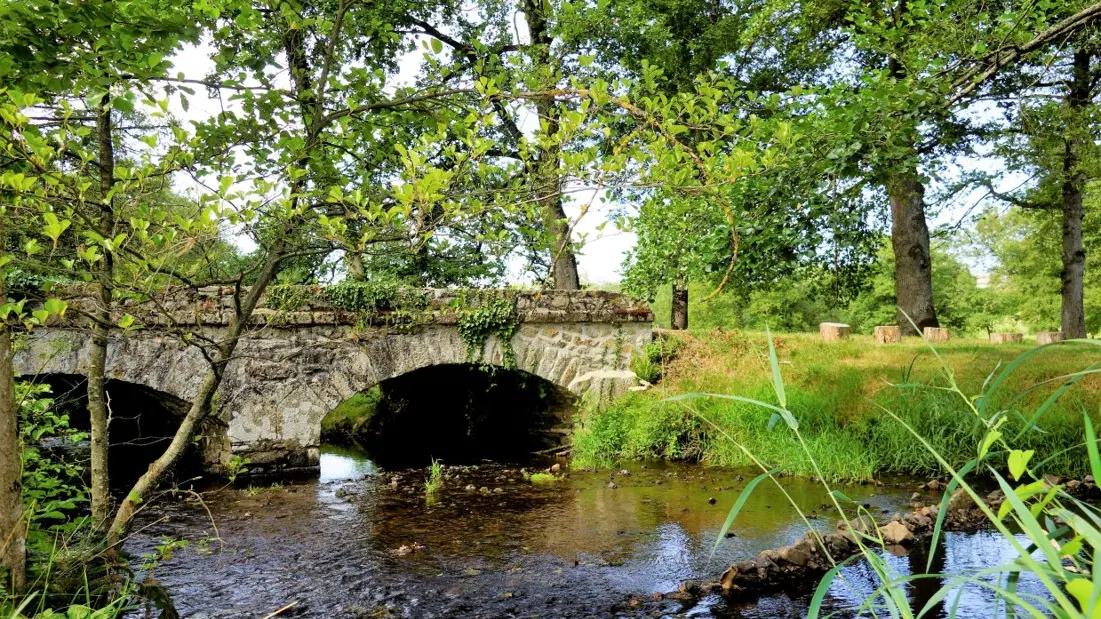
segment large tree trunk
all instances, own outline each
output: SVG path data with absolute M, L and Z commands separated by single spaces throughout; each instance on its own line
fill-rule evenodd
M 904 335 L 918 335 L 927 327 L 940 327 L 935 312 L 931 276 L 930 240 L 924 209 L 924 187 L 915 168 L 900 172 L 893 172 L 886 183 L 890 201 L 892 221 L 892 244 L 895 260 L 895 278 L 899 325 Z
M 689 295 L 686 279 L 682 277 L 678 277 L 672 285 L 670 327 L 675 330 L 687 330 L 688 326 L 688 307 Z
M 576 256 L 571 242 L 570 227 L 563 206 L 559 151 L 555 145 L 541 149 L 532 176 L 533 191 L 542 209 L 551 251 L 554 288 L 566 290 L 578 290 L 580 285 Z M 542 0 L 524 0 L 524 7 L 536 68 L 549 68 L 552 39 L 544 7 L 549 6 Z M 547 136 L 558 132 L 559 122 L 558 110 L 552 98 L 538 98 L 535 105 L 539 120 L 545 124 Z
M 1062 228 L 1062 256 L 1061 291 L 1062 297 L 1061 320 L 1062 330 L 1068 338 L 1086 338 L 1086 329 L 1084 309 L 1084 282 L 1085 252 L 1083 247 L 1082 232 L 1084 213 L 1083 199 L 1084 175 L 1079 166 L 1083 132 L 1084 109 L 1090 98 L 1090 53 L 1077 49 L 1074 54 L 1074 75 L 1066 101 L 1068 114 L 1063 163 L 1062 204 L 1063 223 Z
M 21 475 L 22 471 L 21 448 L 18 431 L 18 417 L 14 389 L 11 332 L 4 321 L 0 319 L 0 565 L 8 570 L 9 578 L 7 584 L 11 591 L 21 592 L 25 586 L 25 534 L 23 516 Z M 0 214 L 0 255 L 3 255 L 5 233 L 4 228 L 4 214 Z M 0 303 L 7 301 L 4 280 L 0 277 Z
M 93 316 L 91 346 L 88 371 L 87 391 L 90 422 L 91 510 L 93 527 L 98 531 L 108 520 L 110 502 L 108 461 L 109 439 L 109 422 L 106 395 L 106 362 L 110 328 L 114 273 L 113 266 L 113 252 L 105 251 L 96 274 L 99 297 Z M 100 191 L 99 234 L 108 239 L 113 238 L 115 226 L 112 190 L 115 182 L 114 171 L 113 132 L 109 96 L 105 95 L 100 101 L 97 112 L 98 161 L 100 177 Z

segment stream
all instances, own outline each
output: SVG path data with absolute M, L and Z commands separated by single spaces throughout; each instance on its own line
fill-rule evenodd
M 333 447 L 322 451 L 320 479 L 271 486 L 229 487 L 205 493 L 203 504 L 183 496 L 138 523 L 125 549 L 137 558 L 170 537 L 191 542 L 157 567 L 154 575 L 168 590 L 182 618 L 264 618 L 285 607 L 276 617 L 542 618 L 607 617 L 791 618 L 804 616 L 814 585 L 742 603 L 728 603 L 715 594 L 691 603 L 656 598 L 688 579 L 714 580 L 727 564 L 794 541 L 806 528 L 778 489 L 770 483 L 759 484 L 731 531 L 710 557 L 718 532 L 740 490 L 753 478 L 753 472 L 671 463 L 633 463 L 622 470 L 593 472 L 570 471 L 563 460 L 561 480 L 534 484 L 520 471 L 540 472 L 556 463 L 552 460 L 446 468 L 443 486 L 431 500 L 424 497 L 424 469 L 385 472 L 357 451 Z M 959 574 L 995 564 L 1013 556 L 1007 545 L 991 534 L 946 534 L 933 569 Z M 848 498 L 884 513 L 904 510 L 920 480 L 902 478 L 885 484 L 841 487 Z M 807 479 L 780 480 L 802 510 L 821 517 L 810 522 L 831 529 L 836 522 L 823 488 Z M 834 584 L 824 606 L 837 610 L 858 601 L 860 589 L 872 586 L 866 567 L 858 563 L 845 571 L 845 584 Z M 983 592 L 969 590 L 961 599 L 958 617 L 983 617 L 989 607 Z M 887 556 L 892 566 L 903 574 L 923 571 L 928 556 L 919 549 L 906 556 Z M 918 609 L 942 583 L 931 579 L 912 584 L 907 594 Z M 947 616 L 946 608 L 929 616 Z

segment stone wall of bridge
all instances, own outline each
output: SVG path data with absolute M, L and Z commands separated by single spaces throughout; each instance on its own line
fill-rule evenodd
M 347 312 L 316 300 L 289 311 L 265 307 L 257 312 L 228 367 L 218 393 L 216 413 L 204 427 L 204 456 L 212 470 L 225 465 L 234 454 L 251 459 L 254 470 L 314 467 L 318 463 L 321 419 L 343 400 L 382 381 L 429 366 L 477 361 L 501 366 L 505 351 L 496 337 L 488 337 L 481 351 L 470 351 L 458 333 L 453 291 L 425 291 L 430 303 L 415 323 L 391 323 L 386 316 Z M 517 369 L 532 373 L 576 394 L 597 398 L 613 397 L 638 382 L 629 369 L 631 356 L 651 340 L 651 313 L 619 295 L 594 292 L 535 291 L 516 293 L 516 306 L 521 325 L 512 340 Z M 141 328 L 112 336 L 108 352 L 108 378 L 143 386 L 184 402 L 192 402 L 209 365 L 200 348 L 186 342 L 188 332 L 214 342 L 223 337 L 233 311 L 233 297 L 224 289 L 187 290 L 174 288 L 155 300 L 133 301 L 120 309 L 135 316 Z M 65 320 L 31 332 L 15 357 L 17 373 L 86 375 L 91 341 L 80 312 L 90 309 L 95 300 L 78 287 L 65 295 L 71 308 Z

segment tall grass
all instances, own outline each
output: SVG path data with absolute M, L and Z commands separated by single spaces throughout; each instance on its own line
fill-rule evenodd
M 1017 553 L 1011 561 L 983 569 L 979 573 L 954 575 L 897 573 L 883 557 L 882 542 L 874 535 L 864 535 L 849 527 L 875 582 L 871 590 L 846 581 L 841 564 L 835 563 L 821 581 L 810 603 L 808 618 L 821 617 L 826 593 L 833 586 L 849 587 L 858 604 L 849 610 L 860 616 L 921 617 L 968 586 L 982 587 L 990 598 L 987 617 L 1101 617 L 1101 576 L 1094 571 L 1093 555 L 1101 546 L 1101 511 L 1072 497 L 1060 485 L 1047 485 L 1039 474 L 1043 464 L 1033 449 L 1020 449 L 1030 434 L 1037 433 L 1067 387 L 1099 371 L 1096 365 L 1060 378 L 1061 387 L 1024 415 L 1019 408 L 1002 406 L 999 392 L 1041 349 L 1026 352 L 995 373 L 990 374 L 977 392 L 965 392 L 951 366 L 930 346 L 931 353 L 942 362 L 942 383 L 926 387 L 955 398 L 977 425 L 976 440 L 967 444 L 972 456 L 958 467 L 940 452 L 933 440 L 901 413 L 877 403 L 884 426 L 893 425 L 912 439 L 951 479 L 934 528 L 932 548 L 941 532 L 949 498 L 957 488 L 971 497 L 992 526 Z M 834 492 L 817 458 L 814 444 L 808 440 L 797 403 L 790 400 L 780 369 L 779 358 L 769 336 L 769 363 L 773 394 L 765 400 L 736 395 L 692 393 L 673 397 L 673 401 L 728 401 L 753 406 L 769 417 L 771 425 L 801 448 L 805 465 L 816 472 L 841 519 L 849 524 L 838 493 Z M 726 431 L 719 422 L 700 414 L 699 418 L 739 452 L 765 471 L 742 491 L 719 534 L 716 546 L 735 522 L 739 510 L 758 483 L 769 479 L 782 489 L 775 474 L 742 440 Z M 1088 414 L 1081 414 L 1082 434 L 1066 446 L 1085 462 L 1096 479 L 1101 479 L 1101 462 L 1093 422 Z M 965 477 L 968 471 L 993 475 L 1007 499 L 995 512 Z M 945 582 L 921 609 L 912 610 L 906 592 L 908 583 L 921 578 L 939 578 Z M 1045 595 L 1027 595 L 1017 590 L 1022 574 L 1030 574 L 1043 588 Z M 949 617 L 957 617 L 958 604 L 947 605 Z M 1101 346 L 1101 342 L 1084 341 L 1076 344 Z M 1020 531 L 1029 540 L 1023 543 L 1014 533 Z M 898 389 L 912 389 L 913 385 L 902 384 Z M 802 516 L 794 500 L 791 506 Z
M 788 473 L 810 476 L 821 474 L 832 480 L 867 479 L 878 473 L 938 473 L 941 465 L 905 428 L 882 413 L 882 407 L 893 411 L 937 448 L 937 453 L 957 467 L 974 457 L 972 447 L 984 435 L 985 426 L 955 393 L 937 388 L 945 365 L 965 392 L 978 393 L 992 370 L 1011 363 L 1015 356 L 1031 349 L 1025 346 L 995 346 L 975 341 L 950 342 L 938 350 L 940 359 L 918 341 L 895 346 L 875 346 L 868 337 L 827 344 L 805 335 L 776 336 L 774 342 L 784 375 L 789 408 L 799 411 L 802 439 L 769 431 L 771 415 L 749 401 L 722 399 L 671 400 L 667 397 L 683 393 L 735 393 L 756 401 L 772 398 L 773 386 L 766 338 L 758 334 L 715 333 L 681 335 L 684 343 L 658 387 L 643 393 L 633 393 L 599 411 L 586 411 L 578 420 L 573 439 L 574 466 L 591 468 L 610 466 L 618 459 L 689 459 L 720 466 L 750 466 L 754 463 L 704 420 L 713 422 L 769 466 L 784 464 Z M 1021 449 L 1033 449 L 1048 471 L 1069 475 L 1088 474 L 1086 459 L 1064 448 L 1082 439 L 1084 410 L 1097 411 L 1101 378 L 1088 376 L 1046 410 L 1040 431 L 1023 432 L 1018 441 Z M 992 405 L 1014 412 L 1034 410 L 1062 384 L 1058 377 L 1076 372 L 1084 365 L 1082 351 L 1064 347 L 1037 352 L 1032 363 L 1017 367 L 997 392 L 988 394 Z M 1027 423 L 1027 414 L 1008 414 L 1005 430 L 1019 435 Z
M 443 486 L 443 473 L 441 461 L 432 458 L 427 477 L 424 483 L 425 492 L 426 496 L 432 496 Z

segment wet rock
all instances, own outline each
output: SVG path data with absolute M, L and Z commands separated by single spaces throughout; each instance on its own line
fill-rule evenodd
M 938 480 L 934 479 L 925 484 L 924 488 L 931 491 L 936 492 L 943 490 L 944 485 Z
M 806 567 L 810 561 L 810 555 L 806 552 L 796 546 L 788 546 L 780 549 L 777 559 L 781 562 L 800 567 Z
M 468 484 L 464 489 L 468 492 L 473 492 L 477 490 L 476 486 L 472 484 Z
M 489 494 L 490 492 L 489 488 L 484 486 L 479 489 L 479 493 L 485 494 Z
M 1046 474 L 1043 476 L 1043 480 L 1047 486 L 1051 487 L 1059 485 L 1064 481 L 1062 477 L 1050 474 Z
M 624 476 L 629 476 L 630 474 L 630 472 L 626 469 L 622 469 L 619 471 L 619 475 Z
M 681 583 L 678 590 L 682 593 L 686 593 L 692 595 L 696 595 L 700 592 L 701 586 L 697 581 L 692 580 L 688 580 Z
M 1082 481 L 1072 479 L 1065 483 L 1068 490 L 1076 490 L 1082 485 Z
M 905 525 L 900 522 L 892 521 L 880 529 L 884 542 L 890 545 L 901 545 L 912 541 L 914 537 L 912 532 Z
M 904 519 L 905 524 L 913 531 L 915 530 L 924 532 L 930 530 L 933 525 L 933 520 L 930 518 L 919 513 L 913 513 L 907 515 Z
M 556 473 L 560 472 L 562 466 L 558 463 L 556 463 L 549 468 L 551 469 L 549 469 L 551 473 Z
M 425 546 L 414 541 L 411 545 L 403 545 L 396 549 L 390 551 L 391 554 L 395 556 L 403 556 L 424 550 Z
M 912 502 L 916 502 L 920 501 L 921 497 L 922 496 L 920 492 L 916 492 L 911 495 L 910 500 Z
M 496 494 L 500 494 L 504 492 L 502 488 L 500 487 L 495 487 L 492 492 Z
M 976 506 L 970 494 L 966 492 L 963 488 L 957 488 L 953 493 L 948 501 L 947 508 L 949 512 L 953 512 L 972 509 Z
M 614 489 L 618 488 L 618 485 L 614 482 L 609 481 L 605 486 L 609 489 Z
M 711 505 L 715 505 L 717 502 L 716 498 L 712 497 L 711 496 L 708 500 L 708 503 Z

